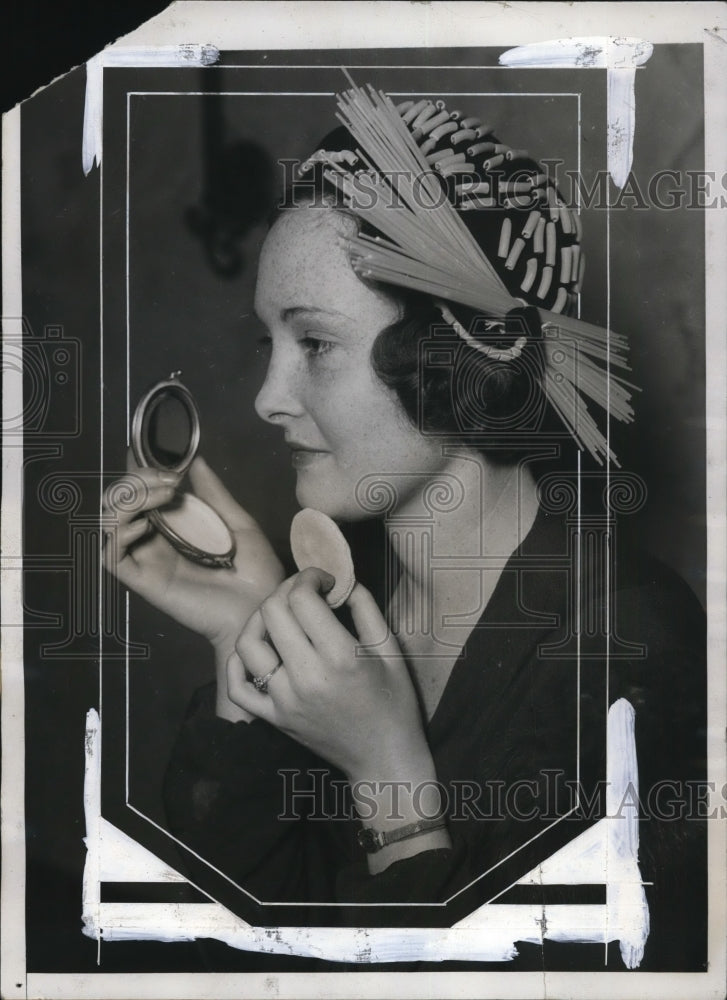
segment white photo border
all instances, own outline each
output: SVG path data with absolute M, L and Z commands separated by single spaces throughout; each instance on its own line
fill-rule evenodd
M 724 170 L 727 109 L 725 99 L 727 20 L 722 4 L 701 3 L 661 6 L 658 18 L 652 4 L 539 4 L 536 19 L 532 4 L 516 4 L 504 11 L 500 4 L 433 4 L 418 9 L 406 3 L 345 3 L 330 3 L 324 20 L 319 4 L 208 3 L 179 3 L 122 41 L 122 45 L 180 44 L 194 38 L 228 49 L 262 47 L 305 48 L 402 46 L 404 33 L 413 47 L 436 33 L 437 45 L 516 45 L 568 35 L 627 34 L 662 41 L 696 41 L 704 46 L 706 168 Z M 285 975 L 271 977 L 255 974 L 133 975 L 136 997 L 259 996 L 330 997 L 380 996 L 386 988 L 406 997 L 433 996 L 664 996 L 664 977 L 646 972 L 635 978 L 613 973 L 425 973 L 365 973 Z M 723 666 L 725 643 L 725 444 L 724 389 L 725 381 L 724 317 L 727 313 L 725 212 L 706 213 L 708 402 L 707 430 L 709 685 L 708 749 L 710 777 L 719 788 L 725 783 L 725 703 L 727 696 Z M 3 996 L 129 996 L 126 975 L 101 973 L 93 976 L 26 974 L 22 912 L 24 893 L 24 830 L 16 818 L 23 815 L 22 759 L 3 753 Z M 669 990 L 682 997 L 720 996 L 725 983 L 725 825 L 712 822 L 709 826 L 710 911 L 709 974 L 670 974 Z M 16 109 L 3 118 L 3 228 L 3 292 L 5 317 L 22 317 L 19 202 L 20 164 L 7 153 L 19 149 L 20 110 Z M 22 629 L 3 628 L 3 738 L 5 747 L 23 745 Z M 21 514 L 16 493 L 22 470 L 22 448 L 5 447 L 3 457 L 3 553 L 20 552 Z M 5 622 L 22 619 L 20 575 L 4 562 L 1 620 Z M 3 368 L 4 417 L 13 416 L 23 389 L 16 373 Z M 383 6 L 393 8 L 390 19 L 382 15 Z

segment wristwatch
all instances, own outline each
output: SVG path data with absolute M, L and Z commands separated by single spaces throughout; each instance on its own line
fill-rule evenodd
M 376 853 L 388 845 L 445 827 L 446 823 L 445 817 L 441 816 L 433 819 L 423 819 L 399 828 L 387 831 L 378 831 L 369 827 L 365 827 L 358 831 L 357 837 L 359 845 L 368 853 Z

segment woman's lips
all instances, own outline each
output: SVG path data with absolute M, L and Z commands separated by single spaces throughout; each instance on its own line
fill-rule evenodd
M 326 451 L 302 447 L 291 444 L 291 454 L 292 467 L 297 468 L 306 467 L 317 462 L 330 453 Z

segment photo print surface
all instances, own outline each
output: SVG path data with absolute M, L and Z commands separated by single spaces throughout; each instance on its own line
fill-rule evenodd
M 721 689 L 710 670 L 715 638 L 708 547 L 710 368 L 724 364 L 711 345 L 707 258 L 713 203 L 705 42 L 597 35 L 532 46 L 529 35 L 498 43 L 266 48 L 225 43 L 219 29 L 201 44 L 118 47 L 39 94 L 20 110 L 19 218 L 23 263 L 19 319 L 4 323 L 5 367 L 24 377 L 17 427 L 4 420 L 6 455 L 16 448 L 24 498 L 21 613 L 25 730 L 27 913 L 24 970 L 35 978 L 229 972 L 243 977 L 397 972 L 472 975 L 471 989 L 495 973 L 542 995 L 542 976 L 631 972 L 648 990 L 651 974 L 679 973 L 696 996 L 710 965 L 710 852 L 723 829 L 713 728 Z

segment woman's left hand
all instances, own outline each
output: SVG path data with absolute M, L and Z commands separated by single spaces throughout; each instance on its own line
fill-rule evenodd
M 351 781 L 390 780 L 417 777 L 424 763 L 431 760 L 416 694 L 402 653 L 371 594 L 357 582 L 348 600 L 358 638 L 352 635 L 335 617 L 321 594 L 332 587 L 333 577 L 318 568 L 309 568 L 283 582 L 249 619 L 236 644 L 236 651 L 228 662 L 228 691 L 230 699 L 241 708 L 271 723 L 344 772 Z M 246 678 L 245 669 L 259 679 L 274 671 L 268 682 L 267 693 L 256 689 Z M 365 656 L 355 654 L 362 647 L 368 647 Z

